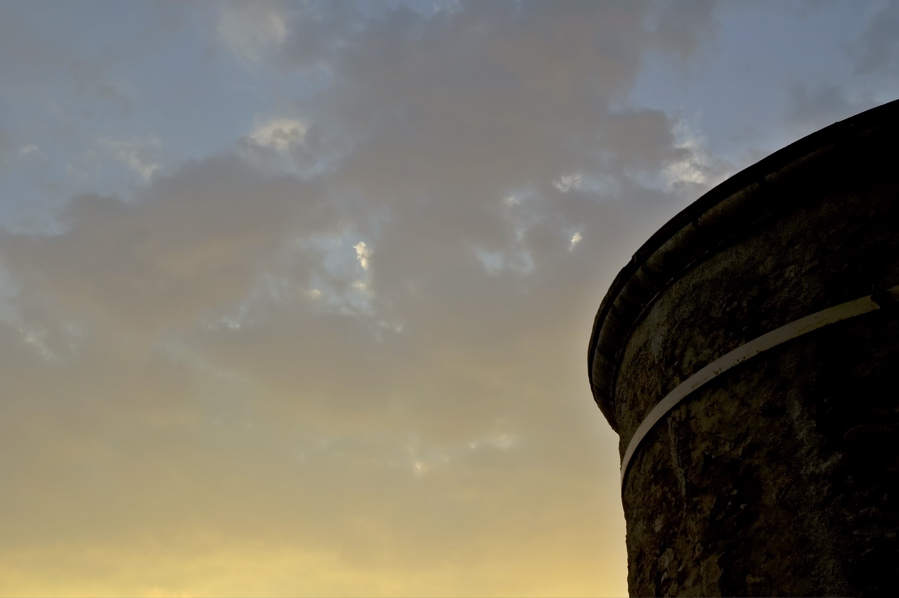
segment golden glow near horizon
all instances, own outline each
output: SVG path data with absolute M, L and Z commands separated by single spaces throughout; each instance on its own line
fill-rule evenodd
M 394 2 L 114 3 L 0 3 L 0 596 L 392 596 L 625 595 L 627 575 L 616 440 L 589 396 L 585 358 L 592 317 L 617 270 L 665 220 L 729 174 L 802 134 L 896 96 L 895 4 L 835 2 L 806 5 L 685 2 Z

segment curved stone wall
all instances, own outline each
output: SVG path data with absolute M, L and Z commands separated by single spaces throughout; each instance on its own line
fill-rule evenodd
M 620 274 L 599 309 L 589 349 L 590 383 L 600 408 L 619 435 L 622 456 L 641 422 L 665 396 L 708 364 L 760 336 L 812 313 L 874 293 L 875 310 L 798 336 L 717 375 L 665 414 L 637 445 L 621 488 L 628 532 L 629 584 L 631 595 L 867 595 L 899 591 L 895 572 L 899 557 L 899 377 L 899 310 L 887 289 L 899 284 L 899 102 L 893 102 L 819 131 L 739 173 L 690 206 L 654 235 Z

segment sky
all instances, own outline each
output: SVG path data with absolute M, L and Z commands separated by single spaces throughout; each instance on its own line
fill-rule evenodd
M 30 2 L 0 2 L 0 596 L 626 595 L 626 565 L 617 440 L 591 399 L 585 352 L 595 311 L 618 270 L 657 228 L 715 184 L 807 133 L 899 97 L 899 1 L 483 2 Z

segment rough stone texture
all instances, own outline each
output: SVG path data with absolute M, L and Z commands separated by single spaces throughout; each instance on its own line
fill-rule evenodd
M 628 523 L 629 585 L 632 595 L 867 595 L 899 590 L 894 571 L 899 558 L 899 453 L 899 411 L 895 388 L 899 388 L 899 325 L 894 314 L 876 313 L 823 330 L 785 345 L 715 381 L 673 411 L 644 441 L 627 477 L 623 496 Z
M 633 460 L 623 488 L 631 595 L 899 595 L 899 343 L 899 308 L 892 307 L 829 326 L 779 346 L 719 376 L 669 413 L 644 439 Z M 610 392 L 603 409 L 620 434 L 622 455 L 638 425 L 661 398 L 706 364 L 759 335 L 814 312 L 899 284 L 899 158 L 895 104 L 885 113 L 894 123 L 837 147 L 827 135 L 817 137 L 825 149 L 760 176 L 740 190 L 739 213 L 731 235 L 703 235 L 703 218 L 715 218 L 714 206 L 692 216 L 693 221 L 670 236 L 676 240 L 646 258 L 648 265 L 631 272 L 676 272 L 668 281 L 617 285 L 619 313 L 640 314 L 633 322 L 612 321 L 615 313 L 596 323 L 614 330 L 593 330 L 623 339 L 612 370 L 607 360 L 598 366 L 591 340 L 591 372 L 616 371 L 607 390 L 591 379 L 595 393 Z

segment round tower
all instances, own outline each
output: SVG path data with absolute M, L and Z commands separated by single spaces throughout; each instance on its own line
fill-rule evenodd
M 600 409 L 620 438 L 622 499 L 627 523 L 628 578 L 630 595 L 899 595 L 899 312 L 899 100 L 822 129 L 773 154 L 717 186 L 668 222 L 639 249 L 613 282 L 596 315 L 588 352 L 590 385 Z

